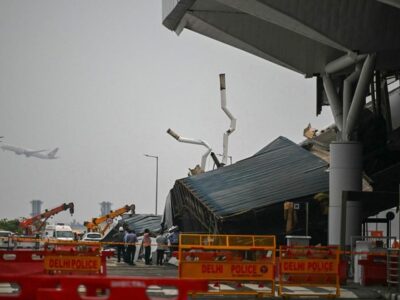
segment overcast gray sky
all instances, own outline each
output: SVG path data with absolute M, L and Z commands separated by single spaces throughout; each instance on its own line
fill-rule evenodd
M 231 135 L 229 148 L 235 162 L 253 154 L 280 135 L 297 142 L 302 140 L 302 131 L 310 121 L 314 127 L 321 128 L 332 123 L 330 109 L 325 109 L 322 116 L 315 118 L 315 81 L 239 50 L 186 30 L 179 37 L 161 25 L 161 0 L 58 0 L 1 0 L 0 5 L 0 134 L 5 136 L 4 143 L 35 149 L 60 147 L 58 160 L 43 160 L 18 156 L 10 152 L 0 152 L 0 218 L 14 218 L 28 216 L 31 210 L 29 201 L 40 198 L 44 203 L 43 208 L 51 208 L 65 202 L 74 202 L 76 207 L 75 218 L 81 222 L 98 215 L 100 211 L 99 202 L 111 200 L 114 209 L 130 203 L 136 204 L 138 213 L 153 213 L 155 202 L 155 159 L 143 157 L 145 153 L 159 156 L 159 212 L 163 211 L 165 199 L 175 180 L 186 176 L 188 168 L 200 163 L 204 147 L 179 143 L 165 133 L 169 126 L 182 136 L 204 139 L 213 147 L 216 153 L 222 153 L 222 134 L 229 126 L 229 120 L 220 108 L 219 73 L 226 73 L 228 107 L 237 119 L 237 131 Z M 67 213 L 61 213 L 55 220 L 71 221 Z

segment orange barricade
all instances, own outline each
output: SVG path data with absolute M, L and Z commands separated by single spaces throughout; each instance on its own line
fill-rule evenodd
M 19 274 L 24 275 L 35 274 L 39 274 L 44 272 L 44 266 L 43 262 L 44 256 L 44 252 L 39 250 L 5 250 L 0 252 L 0 268 L 1 274 Z
M 106 258 L 113 254 L 106 251 L 74 251 L 76 250 L 65 251 L 51 250 L 53 251 L 43 250 L 5 250 L 0 252 L 0 274 L 30 275 L 31 274 L 41 274 L 45 273 L 50 274 L 86 274 L 107 275 Z
M 315 286 L 328 288 L 329 292 L 317 294 L 320 297 L 340 297 L 339 266 L 339 251 L 338 247 L 324 246 L 319 247 L 313 246 L 298 247 L 280 246 L 279 269 L 279 296 L 315 296 L 315 294 L 308 294 L 292 292 L 284 292 L 285 286 Z
M 45 244 L 45 249 L 54 249 L 52 250 L 44 250 L 44 269 L 47 274 L 93 274 L 106 275 L 107 271 L 106 258 L 113 255 L 113 252 L 105 251 L 101 251 L 101 245 L 97 242 L 86 242 L 62 241 L 52 241 Z
M 211 294 L 243 294 L 274 295 L 275 288 L 274 281 L 275 247 L 276 247 L 275 236 L 226 235 L 188 234 L 180 234 L 179 257 L 179 277 L 187 279 L 207 279 L 213 287 L 208 293 Z M 234 284 L 235 288 L 224 290 L 220 285 Z M 245 288 L 250 285 L 253 288 Z
M 167 295 L 171 298 L 171 294 L 174 294 L 174 299 L 182 300 L 187 298 L 188 292 L 202 292 L 207 291 L 207 281 L 203 280 L 188 280 L 132 277 L 79 276 L 57 275 L 52 276 L 46 275 L 18 276 L 20 275 L 4 275 L 0 274 L 0 283 L 3 290 L 9 288 L 9 293 L 0 293 L 0 300 L 10 299 L 27 300 L 47 300 L 66 299 L 70 300 L 87 299 L 106 299 L 110 300 L 129 299 L 161 299 Z
M 106 274 L 106 261 L 104 257 L 102 260 L 102 255 L 99 251 L 89 252 L 67 251 L 45 251 L 44 258 L 44 269 L 46 273 L 51 274 L 70 274 L 74 273 L 97 274 Z

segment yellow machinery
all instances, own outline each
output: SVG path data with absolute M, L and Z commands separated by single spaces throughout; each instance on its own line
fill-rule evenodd
M 135 212 L 135 205 L 133 204 L 131 205 L 125 205 L 125 206 L 114 211 L 109 211 L 111 212 L 107 214 L 96 218 L 94 218 L 89 222 L 84 222 L 84 226 L 89 230 L 87 231 L 96 231 L 102 233 L 104 236 L 104 234 L 113 222 L 113 219 L 127 212 L 131 211 L 132 214 L 136 213 Z M 100 225 L 104 223 L 104 227 Z

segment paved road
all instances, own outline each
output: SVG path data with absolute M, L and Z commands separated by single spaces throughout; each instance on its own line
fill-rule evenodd
M 115 258 L 110 258 L 107 263 L 107 274 L 110 275 L 129 276 L 152 277 L 169 277 L 178 278 L 178 270 L 176 266 L 168 264 L 165 264 L 161 266 L 153 265 L 146 265 L 142 262 L 137 262 L 134 266 L 121 262 L 119 264 Z

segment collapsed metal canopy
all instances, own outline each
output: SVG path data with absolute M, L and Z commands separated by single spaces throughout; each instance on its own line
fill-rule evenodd
M 286 226 L 283 217 L 283 203 L 287 201 L 310 202 L 310 212 L 313 216 L 313 221 L 310 225 L 310 230 L 314 235 L 314 242 L 318 243 L 326 240 L 326 215 L 321 214 L 320 204 L 313 197 L 318 193 L 328 191 L 328 163 L 284 137 L 279 137 L 254 155 L 248 158 L 231 165 L 201 174 L 181 179 L 176 181 L 166 205 L 164 216 L 169 216 L 173 224 L 177 225 L 185 232 L 199 232 L 237 234 L 276 234 L 281 242 L 286 232 Z M 303 221 L 300 227 L 296 228 L 296 232 L 304 235 Z M 164 228 L 170 226 L 164 223 Z
M 161 232 L 161 216 L 150 214 L 136 214 L 131 216 L 123 215 L 117 226 L 116 226 L 108 233 L 106 237 L 104 237 L 103 241 L 114 241 L 113 235 L 118 232 L 120 226 L 123 226 L 132 230 L 135 230 L 135 233 L 139 236 L 144 234 L 144 229 L 149 229 L 151 233 L 155 234 Z
M 193 194 L 209 208 L 211 212 L 219 217 L 224 217 L 246 212 L 250 210 L 293 199 L 311 195 L 328 190 L 328 182 L 327 163 L 291 141 L 283 137 L 279 137 L 253 156 L 229 166 L 195 176 L 188 177 L 181 180 L 182 184 L 188 188 Z
M 294 70 L 307 76 L 312 76 L 324 73 L 324 67 L 330 62 L 348 53 L 352 54 L 377 53 L 375 70 L 398 70 L 400 66 L 400 0 L 361 0 L 357 1 L 339 0 L 246 0 L 163 0 L 163 25 L 179 34 L 184 28 L 188 29 L 251 53 L 287 68 Z

